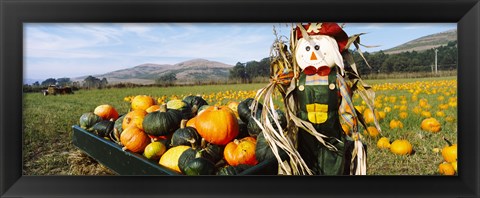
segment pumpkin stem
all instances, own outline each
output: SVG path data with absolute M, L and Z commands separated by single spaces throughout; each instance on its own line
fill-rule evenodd
M 238 145 L 240 142 L 238 139 L 234 139 L 234 141 L 233 142 Z
M 213 110 L 214 109 L 215 110 L 219 110 L 219 107 L 218 106 L 214 106 Z
M 186 127 L 186 122 L 187 124 L 188 120 L 184 119 L 181 120 L 180 128 L 183 129 Z
M 160 112 L 166 112 L 167 110 L 167 103 L 166 105 L 165 103 L 161 105 L 159 109 Z
M 193 114 L 197 114 L 198 110 L 198 105 L 193 105 L 193 108 L 192 106 L 191 110 Z
M 443 136 L 442 138 L 447 142 L 448 146 L 452 146 L 452 144 L 448 139 Z
M 205 148 L 207 143 L 205 139 L 203 137 L 201 140 L 201 148 Z
M 192 138 L 192 139 L 187 140 L 191 145 L 192 149 L 195 149 L 193 150 L 197 149 L 196 140 Z

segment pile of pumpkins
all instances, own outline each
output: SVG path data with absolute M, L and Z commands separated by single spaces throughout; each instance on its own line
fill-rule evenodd
M 189 95 L 182 99 L 174 99 L 162 104 L 157 104 L 152 97 L 145 95 L 139 95 L 132 98 L 130 111 L 123 115 L 119 115 L 116 109 L 110 105 L 106 104 L 96 107 L 94 111 L 85 113 L 80 117 L 79 125 L 84 129 L 115 142 L 123 147 L 126 152 L 132 152 L 141 154 L 148 159 L 155 161 L 159 164 L 180 174 L 191 175 L 236 175 L 262 161 L 275 158 L 268 144 L 263 136 L 262 131 L 253 120 L 254 116 L 259 120 L 263 105 L 258 105 L 257 113 L 252 115 L 251 105 L 254 99 L 249 98 L 240 102 L 232 101 L 224 106 L 211 106 L 200 96 Z M 277 110 L 278 120 L 282 127 L 286 127 L 286 116 L 281 110 Z

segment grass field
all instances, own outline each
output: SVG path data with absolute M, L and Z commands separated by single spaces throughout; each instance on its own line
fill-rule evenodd
M 23 175 L 50 175 L 111 174 L 110 171 L 79 152 L 71 143 L 72 125 L 78 124 L 79 117 L 86 112 L 92 112 L 95 107 L 101 104 L 112 104 L 121 114 L 128 113 L 129 106 L 128 100 L 130 96 L 141 95 L 150 95 L 162 102 L 174 97 L 181 98 L 186 95 L 195 94 L 200 94 L 211 104 L 224 104 L 229 101 L 234 100 L 240 101 L 248 97 L 253 97 L 256 90 L 266 85 L 264 84 L 250 84 L 246 85 L 220 85 L 162 88 L 134 88 L 91 90 L 81 90 L 72 95 L 50 96 L 44 96 L 39 93 L 30 93 L 24 94 L 23 114 L 24 130 L 24 139 L 23 152 L 24 164 Z M 385 116 L 380 122 L 383 131 L 381 135 L 387 137 L 392 141 L 396 139 L 408 139 L 413 146 L 414 151 L 413 155 L 401 156 L 395 155 L 387 150 L 376 148 L 378 137 L 363 136 L 368 148 L 368 174 L 377 175 L 438 175 L 438 165 L 444 160 L 438 151 L 446 145 L 443 136 L 456 144 L 457 140 L 456 77 L 445 77 L 441 78 L 406 79 L 378 80 L 366 81 L 376 89 L 376 109 L 380 112 L 385 112 Z M 432 133 L 421 130 L 420 123 L 427 115 L 427 111 L 442 123 L 442 130 L 437 133 Z M 392 119 L 400 120 L 403 124 L 403 128 L 397 129 L 390 129 L 390 123 Z M 354 102 L 359 109 L 365 107 L 359 99 L 355 97 Z M 408 114 L 406 118 L 400 118 L 400 111 Z

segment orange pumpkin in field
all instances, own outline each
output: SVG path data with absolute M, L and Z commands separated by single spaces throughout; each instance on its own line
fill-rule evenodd
M 191 118 L 191 119 L 187 121 L 186 125 L 187 127 L 191 127 L 196 128 L 195 125 L 195 124 L 197 117 L 195 117 Z
M 102 105 L 100 105 L 95 108 L 94 110 L 94 114 L 98 115 L 100 117 L 104 120 L 109 120 L 111 119 L 116 120 L 119 116 L 119 115 L 117 111 L 113 106 L 106 104 Z
M 155 104 L 155 100 L 151 97 L 146 95 L 138 95 L 134 97 L 131 102 L 131 106 L 132 110 L 138 110 L 136 109 L 145 110 L 151 106 Z
M 252 137 L 246 137 L 239 140 L 235 139 L 235 140 L 227 144 L 224 150 L 224 157 L 228 164 L 232 166 L 236 166 L 242 164 L 252 165 L 256 165 L 258 162 L 256 159 L 255 153 L 256 145 L 256 139 Z
M 121 144 L 124 146 L 123 150 L 129 150 L 133 152 L 138 153 L 143 152 L 145 148 L 151 141 L 147 134 L 145 132 L 134 125 L 131 125 L 131 126 L 127 128 L 121 133 L 120 140 Z
M 122 123 L 122 128 L 125 129 L 129 127 L 130 125 L 134 125 L 143 130 L 143 126 L 142 123 L 144 118 L 147 113 L 146 111 L 142 110 L 133 110 L 135 111 L 131 111 L 125 115 L 125 116 Z
M 195 123 L 195 127 L 197 131 L 207 142 L 218 145 L 224 145 L 233 140 L 237 136 L 239 132 L 239 128 L 238 121 L 235 115 L 230 108 L 225 106 L 219 107 L 215 106 L 211 106 L 203 111 L 203 112 L 197 115 Z
M 441 129 L 441 124 L 434 118 L 426 118 L 428 119 L 424 119 L 421 124 L 421 128 L 422 130 L 434 133 L 439 132 Z

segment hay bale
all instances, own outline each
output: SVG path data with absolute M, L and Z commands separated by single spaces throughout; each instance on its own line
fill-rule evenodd
M 72 175 L 115 175 L 115 173 L 108 168 L 103 165 L 99 163 L 94 159 L 90 157 L 84 153 L 80 150 L 77 150 L 70 152 L 68 157 L 67 160 L 68 165 L 70 166 L 69 170 L 69 174 Z

